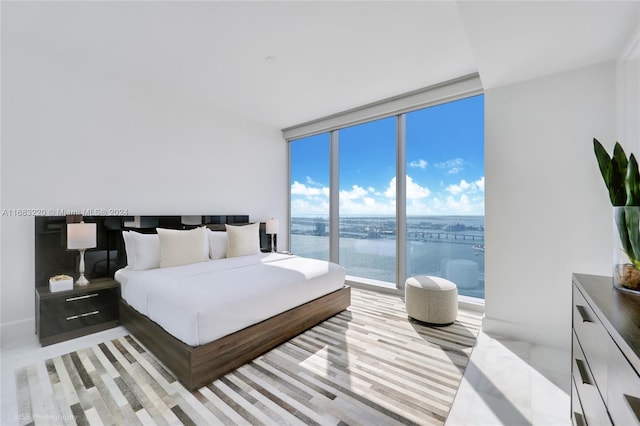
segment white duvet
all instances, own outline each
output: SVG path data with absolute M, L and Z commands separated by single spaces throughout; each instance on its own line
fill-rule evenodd
M 122 284 L 121 296 L 132 307 L 158 324 L 175 337 L 192 346 L 202 345 L 257 323 L 343 287 L 345 279 L 345 269 L 338 264 L 290 255 L 271 253 L 222 259 L 176 267 L 145 270 L 134 270 L 127 268 L 116 271 L 115 278 Z

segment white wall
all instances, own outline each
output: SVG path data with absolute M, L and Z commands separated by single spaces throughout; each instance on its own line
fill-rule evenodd
M 150 87 L 143 81 L 129 81 L 110 75 L 109 70 L 94 69 L 79 58 L 58 58 L 16 41 L 2 40 L 2 92 L 1 207 L 5 213 L 1 219 L 1 248 L 0 319 L 3 348 L 34 337 L 34 221 L 32 217 L 16 217 L 11 209 L 126 209 L 129 214 L 249 214 L 252 220 L 264 220 L 270 217 L 286 218 L 287 198 L 287 149 L 279 130 L 214 109 L 193 99 L 185 99 L 160 87 Z
M 617 64 L 617 98 L 618 140 L 626 145 L 629 144 L 630 150 L 640 156 L 640 39 L 640 29 L 629 41 L 620 58 Z
M 612 260 L 612 220 L 610 203 L 593 154 L 592 139 L 597 137 L 610 151 L 615 141 L 616 131 L 616 66 L 614 61 L 485 91 L 486 139 L 485 144 L 486 196 L 486 298 L 484 331 L 567 349 L 570 344 L 571 304 L 571 273 L 576 272 L 610 276 Z

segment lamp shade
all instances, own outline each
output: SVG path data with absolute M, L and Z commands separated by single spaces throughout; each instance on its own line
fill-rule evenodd
M 266 221 L 266 233 L 269 234 L 277 234 L 279 229 L 279 221 L 280 220 L 271 218 Z
M 96 247 L 96 223 L 86 223 L 82 222 L 80 223 L 75 223 L 67 224 L 67 249 L 84 249 Z

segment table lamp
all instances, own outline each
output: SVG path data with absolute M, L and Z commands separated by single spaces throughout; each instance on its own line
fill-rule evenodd
M 274 236 L 278 233 L 279 227 L 279 220 L 277 219 L 271 218 L 266 221 L 266 234 L 271 235 L 271 252 L 275 252 Z
M 80 275 L 75 284 L 81 286 L 89 284 L 89 282 L 84 275 L 85 270 L 84 255 L 86 249 L 96 247 L 96 223 L 85 223 L 82 221 L 79 223 L 73 223 L 67 224 L 67 249 L 77 249 L 80 253 L 79 271 Z

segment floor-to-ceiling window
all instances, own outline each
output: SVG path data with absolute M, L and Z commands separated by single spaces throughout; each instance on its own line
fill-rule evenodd
M 378 280 L 401 286 L 407 276 L 421 274 L 443 276 L 457 283 L 461 295 L 484 298 L 484 100 L 477 76 L 470 76 L 416 93 L 352 111 L 284 130 L 290 144 L 291 248 L 296 254 L 339 262 L 345 267 L 352 280 Z
M 396 222 L 395 218 L 396 134 L 396 117 L 385 118 L 339 130 L 339 262 L 346 267 L 348 275 L 389 282 L 396 282 Z
M 484 131 L 483 96 L 480 95 L 406 113 L 406 156 L 407 166 L 406 197 L 407 227 L 406 231 L 407 275 L 411 276 L 420 274 L 440 276 L 449 279 L 457 284 L 459 293 L 469 296 L 484 298 Z
M 329 178 L 330 166 L 329 162 L 330 136 L 329 132 L 311 136 L 290 142 L 290 213 L 291 217 L 290 238 L 290 250 L 299 255 L 329 261 Z

